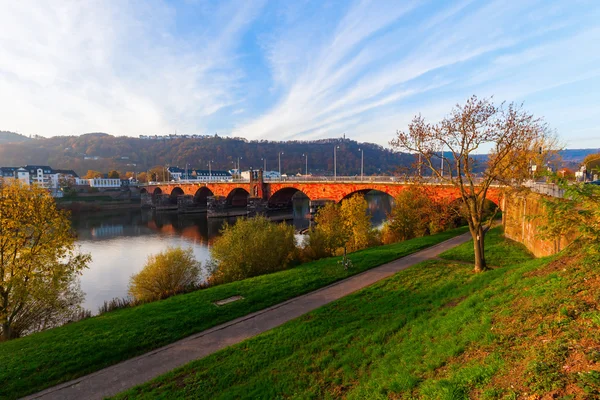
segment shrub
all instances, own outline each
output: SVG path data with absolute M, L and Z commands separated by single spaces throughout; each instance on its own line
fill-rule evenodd
M 315 228 L 311 228 L 307 234 L 306 242 L 305 246 L 301 249 L 301 257 L 302 261 L 306 262 L 323 258 L 328 257 L 334 254 L 329 247 L 327 235 L 321 230 Z
M 166 298 L 175 294 L 186 292 L 195 289 L 198 285 L 198 281 L 200 270 L 200 262 L 196 261 L 191 248 L 184 250 L 180 248 L 169 248 L 165 251 L 148 257 L 148 261 L 142 271 L 134 275 L 130 278 L 129 289 L 129 295 L 139 302 L 153 301 Z
M 343 200 L 341 204 L 329 203 L 320 209 L 315 217 L 315 226 L 309 231 L 307 244 L 303 250 L 302 255 L 304 260 L 311 260 L 329 256 L 342 254 L 344 245 L 349 252 L 380 244 L 378 233 L 372 229 L 370 218 L 367 212 L 367 202 L 362 195 L 355 195 L 348 199 Z
M 238 219 L 234 225 L 225 225 L 222 231 L 222 235 L 216 240 L 211 249 L 211 255 L 213 263 L 213 269 L 210 284 L 230 282 L 285 269 L 293 259 L 297 251 L 294 236 L 294 227 L 284 224 L 276 224 L 271 222 L 263 216 Z
M 366 248 L 374 244 L 372 239 L 377 237 L 372 228 L 369 214 L 367 212 L 368 204 L 363 195 L 355 195 L 341 202 L 340 209 L 340 215 L 342 220 L 345 237 L 345 243 L 347 251 L 351 252 Z
M 408 188 L 400 193 L 395 199 L 395 204 L 389 216 L 388 222 L 384 227 L 382 231 L 382 241 L 387 244 L 436 233 L 444 231 L 455 226 L 460 214 L 458 206 L 443 200 L 435 199 L 434 194 L 429 192 L 425 187 L 415 185 Z

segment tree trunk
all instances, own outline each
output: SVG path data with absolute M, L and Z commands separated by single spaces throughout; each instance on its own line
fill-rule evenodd
M 0 342 L 7 341 L 11 339 L 12 339 L 11 334 L 10 324 L 6 323 L 3 323 L 2 326 L 2 331 L 0 337 Z
M 484 243 L 484 231 L 481 226 L 472 231 L 473 239 L 474 247 L 475 263 L 474 272 L 478 273 L 487 270 L 487 265 L 485 260 Z

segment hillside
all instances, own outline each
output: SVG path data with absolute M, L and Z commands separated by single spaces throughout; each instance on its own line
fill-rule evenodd
M 486 241 L 488 262 L 496 266 L 492 271 L 473 275 L 466 259 L 473 260 L 472 243 L 466 243 L 440 259 L 424 262 L 261 335 L 229 347 L 119 395 L 117 399 L 313 398 L 386 399 L 597 399 L 600 395 L 599 308 L 597 262 L 573 254 L 533 260 L 521 245 L 502 238 L 499 231 L 494 230 Z
M 23 135 L 14 132 L 6 131 L 0 131 L 0 145 L 8 143 L 14 143 L 25 142 L 31 140 L 31 139 Z
M 240 167 L 243 169 L 263 167 L 266 158 L 268 170 L 278 170 L 279 159 L 278 155 L 281 151 L 281 171 L 289 174 L 304 173 L 306 164 L 303 154 L 308 154 L 308 173 L 323 174 L 333 174 L 333 154 L 334 146 L 339 146 L 337 153 L 337 174 L 342 175 L 360 175 L 361 157 L 360 149 L 364 150 L 364 171 L 366 175 L 392 173 L 400 167 L 411 164 L 412 157 L 394 152 L 376 144 L 360 143 L 347 139 L 328 139 L 313 141 L 291 141 L 285 142 L 263 141 L 248 141 L 244 139 L 207 136 L 200 138 L 177 138 L 166 140 L 152 140 L 127 137 L 117 137 L 102 133 L 89 133 L 78 136 L 63 136 L 48 138 L 39 138 L 16 143 L 0 143 L 0 159 L 3 166 L 31 164 L 46 164 L 56 168 L 74 169 L 78 174 L 83 174 L 89 169 L 104 171 L 115 169 L 122 172 L 129 171 L 141 172 L 157 165 L 166 165 L 184 167 L 188 163 L 190 167 L 207 169 L 210 160 L 214 169 L 232 169 L 240 156 Z

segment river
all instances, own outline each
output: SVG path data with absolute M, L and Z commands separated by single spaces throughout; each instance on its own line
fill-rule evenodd
M 204 264 L 210 257 L 210 245 L 225 222 L 234 223 L 236 218 L 222 219 L 207 219 L 205 214 L 156 213 L 150 210 L 133 209 L 135 210 L 120 210 L 77 214 L 72 217 L 72 224 L 78 236 L 78 243 L 82 251 L 91 254 L 92 261 L 81 277 L 81 287 L 86 295 L 83 306 L 95 313 L 104 302 L 116 297 L 126 297 L 129 277 L 142 269 L 149 255 L 164 251 L 167 247 L 180 246 L 184 248 L 191 248 L 196 258 Z M 383 193 L 374 191 L 367 194 L 368 209 L 375 227 L 382 224 L 392 207 L 393 198 Z M 294 199 L 294 219 L 290 222 L 299 230 L 308 226 L 309 199 Z

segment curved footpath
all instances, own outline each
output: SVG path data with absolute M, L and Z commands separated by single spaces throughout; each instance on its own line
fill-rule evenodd
M 466 233 L 436 245 L 348 278 L 317 290 L 254 313 L 242 317 L 193 335 L 171 344 L 96 372 L 50 388 L 36 394 L 25 397 L 25 399 L 99 399 L 116 394 L 157 377 L 191 361 L 205 357 L 226 347 L 235 344 L 269 330 L 320 307 L 379 281 L 420 262 L 435 258 L 445 251 L 470 240 L 470 233 Z

